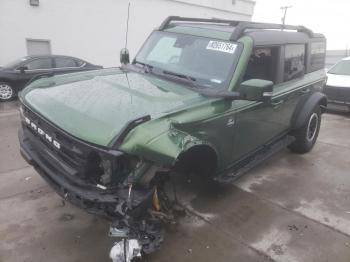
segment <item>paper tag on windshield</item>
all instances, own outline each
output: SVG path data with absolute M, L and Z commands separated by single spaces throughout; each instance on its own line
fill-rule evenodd
M 235 52 L 237 45 L 232 43 L 216 41 L 209 41 L 209 42 L 206 49 L 223 52 L 229 53 L 233 54 Z

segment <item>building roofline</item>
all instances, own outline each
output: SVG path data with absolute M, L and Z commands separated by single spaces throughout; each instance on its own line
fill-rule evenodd
M 214 7 L 216 6 L 203 5 L 195 3 L 193 3 L 181 0 L 167 0 L 170 1 L 182 3 L 187 5 L 199 7 L 206 8 L 219 11 L 224 12 L 231 14 L 235 14 L 248 17 L 251 18 L 253 15 L 253 11 L 252 13 L 235 11 L 234 10 L 230 10 Z M 238 1 L 250 3 L 254 5 L 256 4 L 256 2 L 252 0 L 236 0 Z

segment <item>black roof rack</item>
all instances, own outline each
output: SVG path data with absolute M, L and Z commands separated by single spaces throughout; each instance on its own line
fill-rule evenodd
M 231 26 L 235 28 L 230 38 L 231 41 L 236 41 L 244 34 L 245 30 L 250 29 L 274 29 L 283 30 L 285 29 L 290 30 L 294 30 L 300 32 L 306 33 L 309 37 L 313 37 L 314 35 L 313 31 L 303 26 L 283 25 L 279 24 L 267 23 L 262 23 L 243 21 L 239 21 L 219 19 L 190 18 L 186 17 L 172 16 L 168 16 L 170 17 L 166 18 L 159 28 L 159 30 L 163 30 L 167 28 L 171 22 L 175 21 L 182 22 L 193 22 L 213 24 L 225 24 Z

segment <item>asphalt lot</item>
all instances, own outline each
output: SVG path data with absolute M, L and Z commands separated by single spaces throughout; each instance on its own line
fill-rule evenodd
M 319 139 L 313 151 L 305 155 L 292 154 L 287 150 L 276 155 L 267 162 L 248 173 L 233 185 L 218 188 L 206 193 L 194 193 L 186 196 L 186 204 L 196 215 L 185 217 L 175 226 L 169 228 L 162 249 L 145 260 L 148 261 L 265 261 L 329 261 L 350 262 L 350 254 L 350 115 L 324 114 L 323 121 Z M 61 200 L 24 161 L 19 154 L 17 136 L 17 130 L 19 126 L 19 116 L 16 103 L 0 103 L 0 262 L 32 262 L 51 261 L 55 262 L 108 261 L 108 252 L 114 241 L 107 236 L 109 224 L 104 220 L 86 213 L 67 203 L 63 205 Z

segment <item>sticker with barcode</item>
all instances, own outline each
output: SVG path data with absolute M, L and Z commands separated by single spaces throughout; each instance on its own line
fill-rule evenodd
M 233 54 L 235 52 L 237 45 L 232 43 L 216 41 L 209 41 L 209 42 L 206 49 L 223 52 L 229 53 Z

